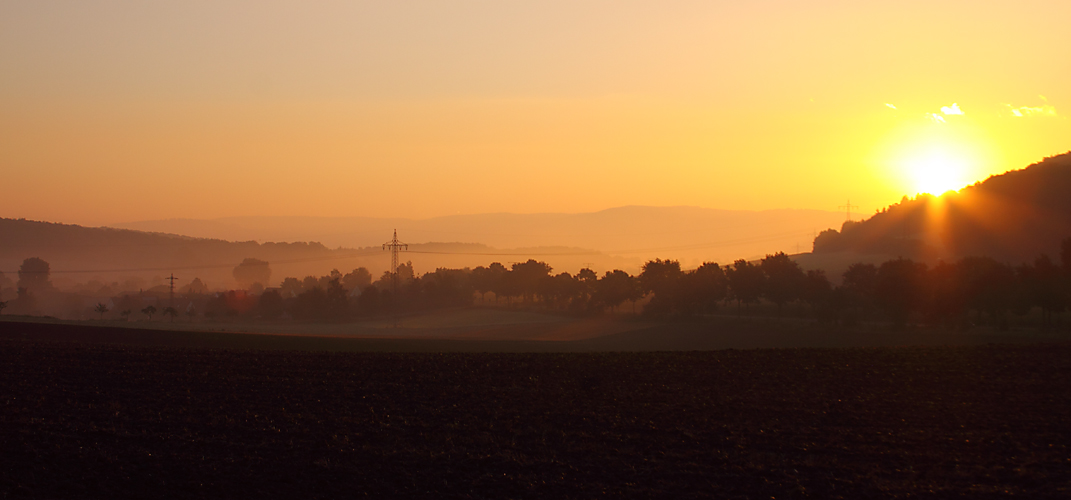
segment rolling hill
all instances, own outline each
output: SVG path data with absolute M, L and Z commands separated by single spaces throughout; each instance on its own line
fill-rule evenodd
M 841 230 L 826 230 L 815 238 L 812 260 L 833 259 L 838 255 L 847 258 L 872 258 L 876 256 L 901 256 L 925 261 L 982 255 L 1013 263 L 1031 261 L 1044 253 L 1054 258 L 1059 254 L 1061 241 L 1071 236 L 1071 152 L 1047 158 L 1023 169 L 994 176 L 956 192 L 949 192 L 939 196 L 920 195 L 911 200 L 907 198 L 862 222 L 844 224 Z
M 625 206 L 590 213 L 492 214 L 455 215 L 425 219 L 382 219 L 362 217 L 237 217 L 208 220 L 178 219 L 117 223 L 112 227 L 239 241 L 317 241 L 328 247 L 358 248 L 381 245 L 397 228 L 400 239 L 409 242 L 471 242 L 498 248 L 564 247 L 588 249 L 617 257 L 628 264 L 621 269 L 634 269 L 647 260 L 655 258 L 679 259 L 685 267 L 695 267 L 706 261 L 728 262 L 740 258 L 758 258 L 777 251 L 797 253 L 797 247 L 804 252 L 816 232 L 831 227 L 839 227 L 844 213 L 813 210 L 767 210 L 763 211 L 719 210 L 685 206 L 669 207 Z M 572 273 L 577 269 L 562 268 Z
M 389 267 L 390 257 L 379 245 L 359 248 L 329 248 L 317 242 L 263 243 L 252 241 L 237 242 L 122 229 L 90 227 L 16 219 L 0 219 L 0 270 L 13 280 L 22 261 L 30 257 L 39 257 L 50 263 L 53 282 L 58 285 L 94 280 L 106 283 L 137 277 L 144 279 L 149 286 L 162 284 L 163 277 L 175 272 L 183 285 L 198 276 L 212 288 L 229 288 L 235 286 L 232 269 L 247 257 L 268 261 L 272 270 L 272 285 L 289 276 L 324 275 L 336 268 L 344 272 L 364 266 L 377 276 Z M 574 272 L 587 263 L 598 269 L 626 268 L 633 265 L 631 261 L 576 247 L 537 247 L 500 249 L 481 244 L 443 243 L 410 244 L 402 260 L 412 261 L 417 273 L 432 271 L 438 267 L 462 268 L 488 264 L 493 261 L 506 263 L 536 258 L 548 262 L 557 269 Z

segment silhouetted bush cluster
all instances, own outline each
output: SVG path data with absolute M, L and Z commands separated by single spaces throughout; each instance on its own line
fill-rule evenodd
M 804 271 L 784 253 L 770 254 L 756 263 L 741 259 L 726 266 L 708 262 L 691 271 L 682 270 L 678 261 L 657 259 L 645 263 L 637 277 L 617 269 L 600 276 L 585 268 L 576 274 L 554 273 L 548 264 L 533 259 L 506 267 L 499 262 L 470 269 L 439 269 L 417 277 L 410 262 L 402 265 L 393 273 L 386 272 L 376 281 L 366 269 L 359 268 L 345 274 L 335 270 L 323 277 L 285 278 L 279 288 L 264 289 L 258 283 L 245 290 L 210 293 L 197 278 L 181 291 L 172 308 L 156 293 L 125 294 L 105 303 L 79 304 L 75 294 L 60 294 L 50 286 L 48 263 L 40 259 L 27 259 L 19 273 L 17 298 L 0 304 L 18 313 L 32 312 L 36 295 L 62 297 L 72 301 L 71 309 L 82 309 L 102 319 L 109 312 L 125 319 L 144 317 L 151 321 L 155 312 L 168 319 L 203 317 L 215 319 L 252 318 L 267 320 L 339 321 L 426 310 L 482 304 L 579 314 L 629 310 L 657 317 L 684 317 L 722 313 L 749 315 L 811 317 L 823 321 L 850 324 L 862 321 L 885 321 L 897 326 L 920 323 L 957 327 L 985 324 L 1005 328 L 1012 318 L 1039 311 L 1043 327 L 1054 325 L 1060 312 L 1071 306 L 1071 237 L 1063 242 L 1059 262 L 1042 255 L 1032 262 L 1015 266 L 987 257 L 969 257 L 932 266 L 902 258 L 878 264 L 856 263 L 847 269 L 839 286 L 834 286 L 822 270 Z M 267 263 L 253 262 L 246 267 L 267 267 Z
M 711 262 L 686 272 L 677 261 L 656 259 L 646 263 L 637 277 L 617 269 L 600 276 L 586 268 L 575 275 L 553 272 L 548 264 L 533 259 L 507 267 L 499 263 L 473 269 L 441 269 L 416 277 L 410 264 L 401 265 L 396 274 L 385 273 L 374 284 L 365 270 L 299 280 L 288 278 L 280 289 L 270 289 L 261 294 L 255 306 L 243 306 L 246 314 L 272 319 L 288 315 L 298 320 L 337 321 L 392 313 L 471 305 L 475 302 L 505 306 L 588 314 L 624 308 L 660 317 L 683 317 L 712 314 L 720 308 L 739 315 L 806 316 L 829 322 L 885 321 L 900 326 L 914 322 L 956 327 L 983 324 L 1006 327 L 1010 317 L 1040 310 L 1043 325 L 1052 325 L 1054 315 L 1067 308 L 1071 289 L 1071 238 L 1064 242 L 1060 263 L 1042 255 L 1033 262 L 1014 266 L 986 257 L 967 257 L 951 263 L 941 262 L 932 267 L 904 258 L 877 264 L 854 263 L 843 275 L 842 285 L 834 286 L 822 270 L 804 271 L 784 253 L 769 255 L 755 263 L 740 259 L 725 267 Z M 241 298 L 224 294 L 214 300 L 228 304 L 243 304 Z
M 1024 316 L 1036 308 L 1040 310 L 1043 326 L 1052 326 L 1054 315 L 1067 308 L 1071 281 L 1071 239 L 1065 242 L 1060 265 L 1045 255 L 1038 257 L 1034 262 L 1013 266 L 988 257 L 967 257 L 952 263 L 940 262 L 932 268 L 906 259 L 888 261 L 878 266 L 867 264 L 855 264 L 845 272 L 843 285 L 832 290 L 823 301 L 832 317 L 850 322 L 862 318 L 882 318 L 900 326 L 912 321 L 956 327 L 983 324 L 1007 328 L 1011 315 Z
M 1070 238 L 1063 242 L 1060 263 L 1044 254 L 1033 262 L 1014 266 L 987 257 L 966 257 L 953 262 L 940 262 L 932 267 L 907 259 L 890 260 L 879 265 L 858 263 L 849 267 L 840 286 L 833 286 L 822 271 L 804 271 L 783 253 L 768 256 L 756 265 L 740 259 L 731 266 L 720 267 L 716 264 L 706 264 L 691 272 L 682 272 L 674 261 L 651 261 L 646 264 L 639 278 L 643 290 L 654 292 L 646 311 L 655 314 L 680 314 L 709 313 L 722 301 L 736 302 L 746 313 L 753 304 L 766 303 L 777 307 L 774 314 L 781 315 L 786 304 L 793 304 L 820 320 L 853 323 L 861 320 L 887 321 L 899 327 L 911 322 L 957 327 L 983 324 L 1006 328 L 1011 316 L 1023 316 L 1040 309 L 1042 326 L 1053 326 L 1055 315 L 1071 306 L 1071 243 Z

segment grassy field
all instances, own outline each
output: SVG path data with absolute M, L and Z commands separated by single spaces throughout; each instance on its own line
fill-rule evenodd
M 1067 498 L 1071 493 L 1071 346 L 1064 344 L 828 349 L 769 349 L 696 352 L 540 353 L 445 353 L 319 352 L 287 350 L 285 342 L 375 342 L 350 339 L 233 335 L 228 349 L 223 334 L 156 332 L 169 335 L 206 335 L 190 344 L 217 343 L 213 348 L 127 343 L 104 342 L 83 330 L 54 324 L 50 334 L 21 338 L 8 323 L 0 336 L 0 497 L 54 498 L 109 497 L 199 498 L 204 497 L 335 498 L 367 495 L 439 498 L 586 498 L 594 496 L 761 498 Z M 237 348 L 244 342 L 280 342 L 272 350 Z
M 1019 343 L 1060 342 L 1071 338 L 1066 332 L 1031 329 L 1000 331 L 988 328 L 954 331 L 936 328 L 910 328 L 895 330 L 885 325 L 859 325 L 852 328 L 820 324 L 810 320 L 722 316 L 683 321 L 658 321 L 632 316 L 603 316 L 582 318 L 498 309 L 474 308 L 442 311 L 384 320 L 340 323 L 250 322 L 153 322 L 67 321 L 38 318 L 0 316 L 0 338 L 110 342 L 155 346 L 346 351 L 593 352 L 818 347 L 867 347 L 917 345 L 982 345 L 990 343 Z

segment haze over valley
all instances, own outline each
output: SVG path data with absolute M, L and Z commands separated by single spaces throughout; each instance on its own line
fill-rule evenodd
M 0 498 L 471 498 L 996 499 L 1067 500 L 1071 494 L 1071 0 L 677 0 L 653 2 L 606 0 L 211 0 L 2 0 L 0 21 Z
M 396 229 L 401 240 L 411 243 L 447 242 L 481 244 L 499 250 L 524 248 L 561 247 L 619 257 L 615 262 L 634 272 L 645 259 L 671 255 L 690 268 L 707 261 L 727 262 L 742 257 L 753 259 L 775 251 L 797 253 L 808 250 L 816 232 L 829 228 L 838 228 L 845 218 L 845 212 L 806 210 L 731 211 L 688 207 L 652 207 L 632 206 L 615 208 L 589 213 L 563 214 L 491 214 L 457 215 L 418 220 L 402 219 L 299 217 L 236 217 L 207 220 L 178 219 L 110 224 L 111 227 L 233 241 L 286 242 L 307 241 L 320 243 L 330 248 L 361 248 L 381 245 Z M 598 270 L 610 270 L 600 257 L 587 260 Z M 555 266 L 575 273 L 574 265 Z

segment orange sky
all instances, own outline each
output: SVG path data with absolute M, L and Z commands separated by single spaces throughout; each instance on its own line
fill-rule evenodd
M 914 192 L 955 187 L 1071 149 L 1071 1 L 719 2 L 559 1 L 357 2 L 53 2 L 37 0 L 0 2 L 0 216 L 89 224 L 178 217 L 205 218 L 241 215 L 350 215 L 421 218 L 455 213 L 592 211 L 620 205 L 688 205 L 732 209 L 807 208 L 834 210 L 848 198 L 869 212 Z

